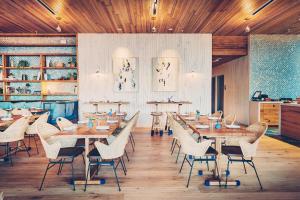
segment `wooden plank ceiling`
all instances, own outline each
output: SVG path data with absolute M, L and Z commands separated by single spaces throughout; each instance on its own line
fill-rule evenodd
M 247 35 L 244 28 L 248 25 L 251 29 L 250 33 L 279 34 L 300 34 L 300 0 L 274 0 L 270 5 L 254 16 L 251 14 L 268 0 L 160 0 L 158 14 L 154 21 L 150 13 L 150 6 L 151 0 L 43 0 L 56 12 L 56 16 L 52 14 L 34 0 L 0 0 L 0 32 L 6 32 L 13 33 L 17 32 L 55 33 L 58 22 L 63 32 L 68 33 L 86 32 L 109 33 L 148 33 L 152 32 L 152 26 L 156 27 L 157 32 L 162 33 L 170 32 L 199 33 L 211 33 L 215 35 Z M 58 16 L 61 20 L 57 20 Z

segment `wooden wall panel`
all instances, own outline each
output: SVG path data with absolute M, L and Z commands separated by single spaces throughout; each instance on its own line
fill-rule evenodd
M 237 115 L 237 120 L 244 124 L 249 124 L 249 65 L 248 56 L 245 56 L 229 62 L 218 66 L 213 68 L 213 76 L 224 75 L 225 88 L 224 95 L 224 115 L 235 114 Z
M 279 0 L 273 1 L 270 5 L 254 16 L 251 14 L 267 1 L 265 0 L 163 0 L 159 1 L 158 15 L 153 19 L 150 13 L 150 0 L 43 0 L 56 12 L 55 16 L 49 12 L 34 0 L 0 0 L 0 7 L 2 11 L 0 17 L 0 32 L 36 32 L 47 33 L 56 32 L 55 28 L 59 22 L 63 32 L 74 33 L 78 32 L 85 33 L 150 33 L 154 25 L 157 29 L 157 33 L 174 33 L 211 33 L 215 35 L 248 35 L 245 31 L 246 26 L 251 27 L 251 33 L 258 34 L 295 34 L 300 33 L 300 23 L 299 18 L 300 0 Z M 56 17 L 61 17 L 61 19 L 58 23 Z
M 80 112 L 89 111 L 94 111 L 93 107 L 84 103 L 93 100 L 122 100 L 129 101 L 131 104 L 122 108 L 130 113 L 140 110 L 142 115 L 138 126 L 150 126 L 151 122 L 150 112 L 154 110 L 154 106 L 145 104 L 150 100 L 167 100 L 168 97 L 173 96 L 175 100 L 189 100 L 194 104 L 182 106 L 182 111 L 194 111 L 198 108 L 203 113 L 210 113 L 211 80 L 212 68 L 211 64 L 212 38 L 211 34 L 175 34 L 171 35 L 167 34 L 78 34 L 79 74 L 79 86 Z M 139 91 L 130 93 L 119 93 L 113 92 L 112 58 L 121 56 L 134 57 L 138 57 L 139 61 Z M 152 57 L 171 57 L 178 57 L 180 65 L 179 74 L 179 87 L 177 92 L 152 92 Z M 163 111 L 177 111 L 177 106 L 163 106 L 159 108 Z M 100 68 L 101 74 L 96 76 L 95 72 Z M 109 105 L 101 109 L 108 111 Z

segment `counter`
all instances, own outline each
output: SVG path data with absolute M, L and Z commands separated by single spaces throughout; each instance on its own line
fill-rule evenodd
M 298 140 L 300 140 L 300 104 L 282 104 L 281 107 L 281 126 L 280 124 L 281 135 L 285 136 Z

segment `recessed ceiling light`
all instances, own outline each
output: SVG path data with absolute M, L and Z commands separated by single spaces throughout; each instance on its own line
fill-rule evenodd
M 184 32 L 184 29 L 182 29 L 181 32 Z
M 123 29 L 119 27 L 117 29 L 118 32 L 122 32 Z
M 245 32 L 249 33 L 251 30 L 249 26 L 247 26 L 246 25 Z
M 173 31 L 173 28 L 171 27 L 167 29 L 169 30 L 167 31 Z
M 155 26 L 152 27 L 152 32 L 156 32 L 157 30 Z
M 61 32 L 62 31 L 60 26 L 58 25 L 56 28 L 57 32 Z

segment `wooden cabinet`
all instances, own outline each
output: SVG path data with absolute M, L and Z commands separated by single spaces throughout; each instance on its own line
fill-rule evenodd
M 249 120 L 250 118 L 250 124 L 252 124 L 258 122 L 264 122 L 268 124 L 270 126 L 279 126 L 280 116 L 280 105 L 283 103 L 279 102 L 255 102 L 251 101 L 250 104 L 250 115 Z
M 281 135 L 282 135 L 298 140 L 300 140 L 300 104 L 293 104 L 289 105 L 282 105 L 281 108 Z
M 275 126 L 279 125 L 279 116 L 280 104 L 278 103 L 261 103 L 260 110 L 260 122 L 264 122 L 269 123 L 267 124 L 271 126 Z

